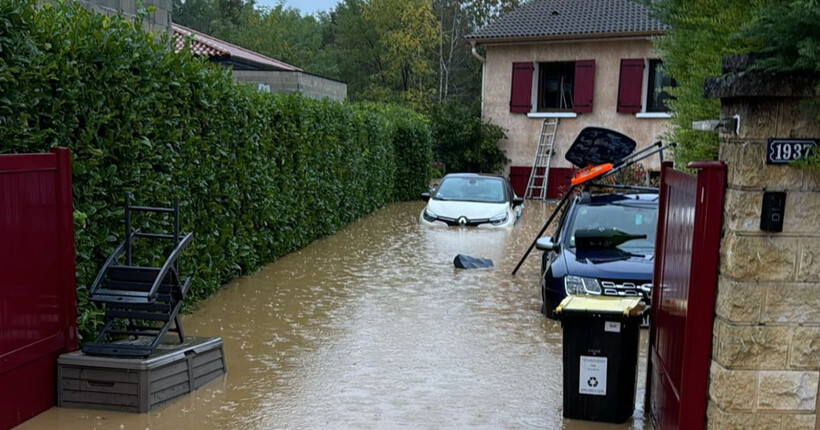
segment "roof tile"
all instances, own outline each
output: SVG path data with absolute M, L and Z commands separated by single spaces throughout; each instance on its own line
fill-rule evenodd
M 529 38 L 622 33 L 659 33 L 669 28 L 651 15 L 650 9 L 645 5 L 632 0 L 536 0 L 529 3 L 524 4 L 517 9 L 500 17 L 486 26 L 464 38 L 470 40 L 479 40 L 506 38 Z
M 181 52 L 185 47 L 186 38 L 193 35 L 193 39 L 191 43 L 191 49 L 193 54 L 198 56 L 219 57 L 225 56 L 256 64 L 264 68 L 268 68 L 273 70 L 296 71 L 301 71 L 301 69 L 289 64 L 240 47 L 223 41 L 177 24 L 172 24 L 174 43 L 174 52 Z

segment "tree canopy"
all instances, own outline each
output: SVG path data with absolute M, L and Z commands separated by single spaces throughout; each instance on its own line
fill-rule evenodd
M 355 101 L 390 101 L 404 103 L 426 110 L 434 104 L 453 98 L 469 104 L 480 98 L 480 62 L 471 57 L 470 48 L 463 40 L 463 36 L 484 25 L 497 16 L 516 7 L 521 0 L 342 0 L 330 11 L 304 16 L 298 9 L 285 6 L 282 1 L 273 7 L 260 7 L 252 0 L 174 0 L 173 18 L 175 22 L 213 36 L 295 65 L 309 72 L 346 82 L 350 98 Z
M 648 3 L 660 19 L 673 28 L 661 36 L 656 38 L 653 44 L 663 59 L 663 67 L 666 73 L 676 80 L 677 87 L 667 89 L 673 98 L 667 102 L 674 115 L 671 120 L 673 124 L 670 139 L 678 144 L 675 156 L 676 164 L 684 166 L 691 161 L 717 159 L 718 135 L 692 130 L 692 121 L 719 118 L 720 100 L 703 98 L 703 86 L 706 78 L 720 75 L 722 56 L 748 51 L 748 44 L 737 40 L 736 34 L 752 19 L 754 12 L 764 0 L 657 0 Z

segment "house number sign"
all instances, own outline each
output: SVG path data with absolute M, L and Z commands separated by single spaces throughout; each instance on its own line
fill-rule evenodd
M 787 139 L 769 138 L 767 145 L 767 155 L 766 164 L 786 164 L 803 159 L 807 158 L 813 154 L 818 144 L 819 139 Z

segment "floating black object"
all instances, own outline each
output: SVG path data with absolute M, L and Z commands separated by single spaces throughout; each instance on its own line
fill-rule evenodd
M 461 254 L 458 254 L 455 258 L 453 263 L 456 268 L 465 269 L 488 268 L 494 267 L 492 260 L 490 259 L 477 258 Z

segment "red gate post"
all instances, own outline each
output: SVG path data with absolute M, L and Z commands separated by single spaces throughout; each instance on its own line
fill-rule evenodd
M 52 148 L 51 152 L 56 155 L 57 170 L 56 175 L 57 219 L 59 235 L 57 253 L 60 264 L 59 282 L 62 287 L 62 300 L 64 313 L 63 320 L 65 343 L 65 352 L 70 352 L 78 349 L 78 331 L 76 309 L 76 276 L 74 238 L 73 201 L 71 170 L 71 152 L 66 148 Z
M 671 163 L 664 163 L 661 173 L 661 186 L 659 198 L 658 228 L 656 236 L 656 256 L 653 279 L 652 310 L 647 379 L 646 403 L 652 424 L 658 429 L 679 430 L 701 429 L 705 426 L 709 369 L 722 221 L 726 168 L 723 162 L 690 163 L 689 168 L 699 170 L 697 177 L 672 169 Z
M 699 169 L 697 177 L 697 201 L 695 207 L 695 217 L 689 295 L 685 330 L 686 334 L 683 352 L 682 381 L 680 393 L 680 413 L 679 429 L 698 429 L 704 427 L 706 414 L 707 394 L 716 291 L 726 173 L 726 166 L 722 161 L 689 163 L 688 168 Z

